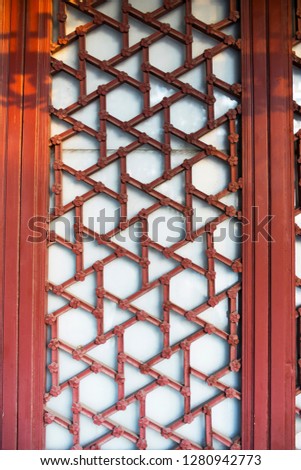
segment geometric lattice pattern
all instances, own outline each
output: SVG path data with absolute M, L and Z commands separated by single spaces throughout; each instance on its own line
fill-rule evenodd
M 241 188 L 239 138 L 241 84 L 234 82 L 228 83 L 215 65 L 217 58 L 240 54 L 240 40 L 234 33 L 239 22 L 238 1 L 223 2 L 226 14 L 212 25 L 202 20 L 202 2 L 187 0 L 141 2 L 115 1 L 114 16 L 107 8 L 109 2 L 99 1 L 56 0 L 58 36 L 52 44 L 51 74 L 54 80 L 60 79 L 67 96 L 70 82 L 78 95 L 63 107 L 53 104 L 49 110 L 60 131 L 50 137 L 50 145 L 53 157 L 53 210 L 50 215 L 49 248 L 55 247 L 74 258 L 74 272 L 60 272 L 61 283 L 49 279 L 47 289 L 56 306 L 47 315 L 50 383 L 45 398 L 45 430 L 53 428 L 71 436 L 66 448 L 79 449 L 133 448 L 192 449 L 240 449 L 239 427 L 233 431 L 233 421 L 239 421 L 240 386 L 239 309 L 241 258 L 217 247 L 221 228 L 243 218 L 239 207 Z M 162 237 L 155 239 L 150 227 L 153 220 L 163 209 L 175 214 L 182 220 L 183 230 L 176 242 L 167 244 Z M 97 160 L 90 166 L 83 163 L 80 170 L 64 160 L 64 146 L 76 138 L 89 138 L 97 152 Z M 101 231 L 87 222 L 85 211 L 93 203 L 98 212 L 102 210 L 102 201 L 111 202 L 119 211 L 110 229 Z M 135 170 L 146 163 L 139 158 L 130 168 L 129 160 L 136 150 L 145 149 L 159 153 L 163 166 L 153 178 L 136 176 Z M 77 314 L 82 315 L 82 333 L 93 323 L 94 335 L 79 344 L 73 344 L 71 332 Z M 167 56 L 162 59 L 156 47 L 162 45 L 181 52 L 180 61 L 173 69 Z M 72 235 L 64 237 L 54 224 L 72 214 Z M 117 238 L 138 224 L 139 229 L 134 248 Z M 108 144 L 109 131 L 113 128 L 128 139 L 124 145 Z M 125 111 L 134 115 L 124 121 L 123 93 L 133 93 L 136 102 Z M 67 181 L 80 185 L 81 191 L 68 201 L 64 198 Z M 119 170 L 114 188 L 102 175 L 114 165 Z M 99 32 L 108 38 L 97 47 L 90 47 L 91 40 Z M 155 79 L 161 84 L 164 93 L 155 100 L 152 94 Z M 130 202 L 131 191 L 137 191 L 142 205 L 133 208 Z M 143 342 L 156 341 L 156 346 L 148 356 L 141 346 Z M 215 214 L 208 223 L 197 223 L 196 217 L 209 212 Z M 129 60 L 138 57 L 136 73 L 127 72 Z M 86 258 L 88 242 L 96 247 L 94 259 Z M 177 194 L 169 190 L 178 177 L 183 183 Z M 60 335 L 64 320 L 69 324 L 70 338 Z M 86 77 L 91 66 L 95 72 L 95 89 Z M 129 287 L 131 272 L 137 273 L 137 285 L 131 291 Z M 117 47 L 110 57 L 105 57 L 109 48 L 110 36 Z M 197 300 L 190 299 L 192 285 L 195 292 L 205 291 Z M 157 311 L 148 299 L 158 293 Z M 67 375 L 61 373 L 66 357 L 70 366 Z M 198 86 L 193 77 L 203 73 L 204 82 Z M 191 108 L 199 110 L 199 118 L 189 117 Z M 125 289 L 117 290 L 121 273 L 124 279 Z M 69 16 L 76 19 L 77 25 L 73 30 L 68 22 Z M 203 252 L 202 262 L 195 256 L 194 247 Z M 214 175 L 210 174 L 210 166 L 201 166 L 207 162 L 214 162 Z M 226 176 L 225 184 L 218 178 L 220 167 Z M 91 285 L 88 298 L 81 286 Z M 108 402 L 96 402 L 99 396 L 108 396 Z M 113 103 L 116 92 L 120 92 L 118 106 Z M 213 178 L 213 188 L 208 193 L 208 181 Z M 223 64 L 226 69 L 233 66 L 230 59 Z M 190 128 L 181 125 L 184 114 Z M 169 405 L 171 413 L 160 419 Z M 136 103 L 141 103 L 141 110 L 136 114 Z M 163 270 L 151 271 L 154 264 Z M 176 162 L 175 155 L 186 155 Z
M 293 95 L 294 103 L 294 131 L 295 153 L 295 222 L 296 244 L 296 313 L 297 349 L 297 361 L 296 406 L 296 447 L 301 449 L 301 358 L 301 275 L 300 252 L 301 220 L 300 216 L 301 212 L 301 128 L 300 124 L 301 116 L 301 101 L 300 97 L 301 81 L 301 1 L 296 1 L 296 8 L 294 12 L 295 16 L 295 28 L 293 40 L 293 57 L 294 89 Z

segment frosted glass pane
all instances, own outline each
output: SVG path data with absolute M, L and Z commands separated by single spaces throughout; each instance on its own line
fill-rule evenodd
M 227 1 L 221 0 L 210 0 L 210 6 L 207 0 L 192 0 L 192 12 L 195 17 L 208 24 L 216 23 L 224 18 L 226 18 L 229 12 L 229 5 Z

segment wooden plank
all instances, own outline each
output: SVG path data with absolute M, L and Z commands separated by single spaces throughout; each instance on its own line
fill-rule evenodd
M 269 98 L 270 110 L 269 119 L 271 213 L 274 217 L 271 223 L 271 235 L 275 241 L 271 245 L 271 260 L 270 269 L 271 283 L 270 306 L 271 335 L 270 340 L 270 352 L 271 356 L 270 375 L 271 400 L 270 405 L 270 449 L 295 449 L 295 365 L 296 361 L 295 320 L 294 312 L 295 306 L 295 259 L 294 210 L 294 163 L 293 140 L 292 79 L 292 65 L 291 61 L 292 41 L 291 24 L 292 26 L 291 0 L 281 0 L 277 2 L 269 0 L 269 74 L 270 78 Z
M 25 74 L 24 93 L 24 124 L 21 193 L 21 222 L 20 257 L 20 327 L 19 356 L 19 382 L 18 449 L 40 449 L 44 447 L 43 404 L 43 398 L 45 387 L 46 343 L 44 317 L 46 307 L 45 278 L 47 265 L 46 260 L 46 240 L 33 243 L 28 238 L 33 235 L 28 224 L 31 218 L 38 216 L 46 219 L 48 210 L 48 184 L 49 150 L 48 146 L 49 128 L 48 102 L 49 98 L 49 51 L 51 24 L 51 0 L 27 0 L 27 11 L 31 12 L 27 17 L 26 32 Z
M 268 124 L 267 103 L 268 85 L 266 56 L 267 52 L 266 33 L 267 10 L 263 1 L 259 0 L 252 0 L 248 2 L 242 2 L 242 68 L 243 90 L 242 115 L 243 150 L 242 154 L 243 164 L 243 214 L 245 218 L 244 233 L 246 240 L 243 244 L 243 274 L 242 291 L 243 303 L 242 374 L 242 436 L 244 449 L 266 449 L 268 444 L 268 419 L 269 391 L 268 376 L 269 368 L 268 345 L 269 323 L 268 317 L 269 301 L 269 242 L 259 235 L 255 243 L 257 219 L 265 217 L 269 212 L 268 167 Z M 255 208 L 260 208 L 259 215 Z
M 17 390 L 18 334 L 18 300 L 19 278 L 19 236 L 21 153 L 22 143 L 22 126 L 23 110 L 22 106 L 23 94 L 23 65 L 25 2 L 20 1 L 2 0 L 0 4 L 1 24 L 1 65 L 1 111 L 0 115 L 1 143 L 1 180 L 2 184 L 1 193 L 1 220 L 6 222 L 2 224 L 0 236 L 2 281 L 1 289 L 2 335 L 1 334 L 2 344 L 1 353 L 3 366 L 2 371 L 1 400 L 2 420 L 1 427 L 2 431 L 1 444 L 1 449 L 17 449 Z

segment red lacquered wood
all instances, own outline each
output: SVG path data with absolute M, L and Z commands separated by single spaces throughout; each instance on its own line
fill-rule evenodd
M 38 449 L 44 447 L 43 411 L 43 395 L 45 388 L 45 334 L 44 317 L 46 305 L 45 280 L 47 263 L 46 258 L 46 240 L 39 243 L 32 243 L 28 241 L 28 236 L 33 235 L 28 227 L 29 220 L 35 216 L 47 217 L 48 201 L 48 178 L 49 156 L 48 142 L 49 132 L 48 102 L 49 92 L 49 52 L 51 17 L 51 0 L 27 0 L 27 6 L 26 33 L 25 71 L 24 94 L 24 123 L 21 192 L 21 222 L 20 257 L 20 326 L 18 388 L 19 386 L 18 443 L 18 449 Z
M 243 449 L 266 449 L 268 445 L 268 405 L 269 401 L 268 368 L 268 320 L 269 298 L 269 243 L 259 235 L 258 241 L 254 243 L 254 236 L 256 220 L 254 216 L 254 207 L 260 207 L 259 217 L 263 218 L 269 211 L 268 172 L 268 153 L 267 76 L 266 17 L 267 13 L 264 2 L 260 0 L 252 0 L 242 4 L 242 61 L 243 99 L 242 103 L 243 137 L 243 177 L 244 181 L 243 196 L 243 214 L 245 218 L 244 233 L 246 240 L 243 244 L 243 283 L 242 296 L 243 308 L 242 375 L 242 427 Z
M 20 190 L 22 117 L 23 67 L 24 33 L 24 2 L 20 1 L 1 0 L 0 5 L 0 35 L 0 61 L 1 85 L 0 105 L 1 159 L 0 167 L 1 179 L 1 232 L 0 236 L 1 252 L 1 332 L 1 363 L 3 361 L 1 387 L 1 423 L 2 435 L 0 445 L 1 449 L 17 449 L 17 383 L 18 339 L 18 299 L 19 277 L 19 236 L 20 224 L 19 220 L 20 206 Z
M 295 445 L 295 364 L 296 360 L 295 335 L 295 320 L 294 311 L 295 307 L 294 214 L 294 158 L 293 154 L 292 67 L 291 63 L 292 37 L 291 29 L 292 19 L 290 0 L 281 0 L 277 1 L 269 0 L 269 83 L 270 125 L 269 129 L 270 149 L 270 175 L 271 213 L 274 217 L 271 223 L 271 234 L 275 242 L 271 244 L 271 259 L 270 270 L 271 282 L 270 305 L 271 334 L 270 341 L 271 364 L 270 369 L 270 387 L 271 391 L 270 406 L 270 449 L 293 449 Z

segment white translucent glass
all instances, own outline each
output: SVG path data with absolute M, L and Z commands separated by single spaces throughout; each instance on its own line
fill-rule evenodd
M 55 295 L 51 292 L 49 292 L 48 295 L 48 312 L 51 313 L 66 305 L 67 305 L 68 302 L 67 299 Z
M 111 17 L 112 18 L 116 19 L 117 21 L 121 21 L 122 17 L 121 10 L 121 0 L 111 0 L 100 5 L 96 6 L 96 9 L 102 13 Z
M 113 77 L 112 75 L 96 68 L 94 65 L 87 63 L 86 66 L 86 79 L 87 93 L 90 94 L 98 88 L 98 86 L 104 85 L 112 81 Z
M 185 177 L 184 173 L 181 173 L 177 175 L 170 181 L 165 181 L 165 182 L 157 186 L 156 189 L 161 193 L 171 199 L 181 204 L 185 204 Z
M 230 84 L 240 81 L 240 77 L 239 52 L 233 49 L 228 48 L 217 54 L 213 59 L 213 72 L 216 76 L 218 78 Z
M 191 70 L 187 72 L 186 72 L 180 76 L 180 80 L 184 83 L 188 83 L 195 89 L 206 93 L 206 71 L 205 64 L 203 63 Z
M 59 360 L 58 360 L 60 368 L 59 371 L 59 383 L 63 383 L 70 379 L 77 374 L 87 369 L 87 364 L 82 361 L 78 361 L 72 358 L 72 356 L 68 353 L 62 350 L 59 350 Z
M 172 422 L 181 417 L 183 413 L 184 403 L 184 399 L 182 395 L 177 391 L 167 386 L 163 386 L 152 391 L 148 394 L 146 402 L 146 413 L 149 418 L 154 421 L 164 426 L 168 426 L 168 424 Z M 158 402 L 160 402 L 160 406 L 158 406 Z
M 239 103 L 237 99 L 235 99 L 231 96 L 228 94 L 217 89 L 215 89 L 214 92 L 214 96 L 216 100 L 214 108 L 215 110 L 215 119 L 217 119 L 228 112 L 229 110 L 237 107 Z
M 216 147 L 216 148 L 225 152 L 228 153 L 229 145 L 228 135 L 229 135 L 228 125 L 224 124 L 209 132 L 202 136 L 200 140 L 204 143 L 208 145 L 212 145 Z
M 189 321 L 183 316 L 171 311 L 170 314 L 170 340 L 171 346 L 183 340 L 187 337 L 200 330 L 199 326 Z M 180 367 L 180 371 L 182 372 L 182 367 Z
M 84 310 L 79 308 L 80 309 L 73 309 L 60 317 L 58 321 L 59 329 L 59 338 L 66 342 L 70 343 L 74 347 L 79 347 L 83 346 L 87 344 L 95 339 L 96 319 L 92 314 Z M 85 328 L 82 326 L 85 325 Z
M 69 44 L 64 48 L 52 55 L 57 61 L 62 61 L 69 66 L 75 69 L 78 69 L 79 62 L 78 55 L 79 50 L 78 49 L 78 44 L 77 42 L 73 42 Z
M 150 94 L 150 102 L 151 106 L 153 106 L 162 101 L 163 98 L 172 96 L 177 90 L 171 85 L 155 77 L 151 76 L 150 77 L 150 87 L 151 85 Z
M 136 89 L 126 84 L 124 84 L 107 94 L 107 111 L 113 116 L 123 121 L 126 121 L 131 119 L 142 112 L 142 95 L 138 93 Z
M 193 29 L 192 55 L 193 57 L 194 58 L 204 53 L 205 50 L 210 49 L 215 46 L 219 44 L 219 42 L 213 38 L 199 31 Z
M 57 244 L 53 244 L 53 245 L 49 247 L 48 257 L 49 255 L 48 270 L 48 277 L 50 281 L 56 284 L 60 284 L 66 280 L 74 276 L 75 272 L 75 257 L 71 250 L 61 245 Z
M 129 134 L 121 130 L 120 128 L 113 125 L 109 123 L 107 123 L 107 146 L 110 153 L 110 150 L 115 150 L 119 148 L 120 147 L 124 147 L 135 141 L 135 138 Z
M 98 101 L 93 101 L 93 102 L 89 104 L 85 107 L 74 113 L 73 113 L 72 117 L 77 120 L 81 122 L 88 127 L 92 128 L 94 130 L 99 130 L 99 120 L 98 116 L 99 112 L 99 105 Z
M 79 96 L 79 81 L 63 72 L 59 74 L 54 76 L 52 80 L 52 103 L 55 108 L 65 108 L 69 106 L 78 100 Z
M 179 249 L 174 252 L 185 258 L 189 259 L 194 263 L 205 268 L 207 267 L 207 257 L 205 251 L 207 248 L 205 235 L 201 235 L 201 236 L 195 239 L 194 242 L 189 242 Z
M 134 315 L 127 311 L 121 310 L 115 303 L 105 299 L 104 302 L 104 331 L 106 332 L 111 330 L 117 325 L 119 325 L 123 323 L 134 316 Z M 95 329 L 94 331 L 94 336 L 95 334 Z
M 131 177 L 132 177 L 143 183 L 149 183 L 162 175 L 163 171 L 164 158 L 161 152 L 157 151 L 153 149 L 149 146 L 145 146 L 128 154 L 127 159 L 127 170 Z
M 153 11 L 161 7 L 163 3 L 163 0 L 150 0 L 152 1 L 146 0 L 131 0 L 131 3 L 133 7 L 143 12 L 146 12 Z
M 125 60 L 122 61 L 122 63 L 116 65 L 115 68 L 126 73 L 137 80 L 142 80 L 142 72 L 141 68 L 142 60 L 142 55 L 141 51 L 138 51 L 138 52 L 134 54 L 130 57 Z
M 85 24 L 90 22 L 91 21 L 91 17 L 85 14 L 81 11 L 78 11 L 75 7 L 74 9 L 71 5 L 67 5 L 66 8 L 67 19 L 66 22 L 66 33 L 69 34 L 74 31 L 77 27 Z
M 174 441 L 170 439 L 166 439 L 159 433 L 148 427 L 146 430 L 146 437 L 148 444 L 148 449 L 151 450 L 168 450 L 176 448 L 175 442 Z
M 128 328 L 126 330 L 124 338 L 124 346 L 125 352 L 139 361 L 144 362 L 150 359 L 154 356 L 158 354 L 162 351 L 163 343 L 163 339 L 162 332 L 157 328 L 153 325 L 147 322 L 143 322 L 141 323 L 136 323 Z
M 191 405 L 193 408 L 200 405 L 200 404 L 205 403 L 220 393 L 218 389 L 214 387 L 210 386 L 204 381 L 199 379 L 194 376 L 191 376 L 190 382 L 191 392 Z
M 131 46 L 135 44 L 140 42 L 142 39 L 147 37 L 151 35 L 155 32 L 155 30 L 149 26 L 131 17 L 129 19 L 130 30 L 129 28 L 129 46 Z
M 241 407 L 240 402 L 236 399 L 227 399 L 214 406 L 212 410 L 212 424 L 214 429 L 221 434 L 231 438 L 237 437 L 240 433 L 240 418 Z
M 141 295 L 136 299 L 134 300 L 133 305 L 155 317 L 162 318 L 162 300 L 163 302 L 162 288 L 158 287 L 146 293 Z
M 209 308 L 197 316 L 201 319 L 212 324 L 218 328 L 224 331 L 229 332 L 228 310 L 228 299 L 225 299 L 214 307 Z
M 190 362 L 192 367 L 208 375 L 210 375 L 222 368 L 227 366 L 229 362 L 229 349 L 226 342 L 216 335 L 207 335 L 193 342 L 191 346 L 191 358 Z
M 225 375 L 220 379 L 221 383 L 229 387 L 235 388 L 236 390 L 240 391 L 241 389 L 241 373 L 239 372 L 230 372 Z
M 89 267 L 95 263 L 96 261 L 101 260 L 110 255 L 113 251 L 113 250 L 104 245 L 100 245 L 93 239 L 87 237 L 85 240 L 84 249 L 84 267 L 85 269 Z
M 160 142 L 163 142 L 164 134 L 163 130 L 164 122 L 163 113 L 161 112 L 162 113 L 157 113 L 153 116 L 145 120 L 141 123 L 139 125 L 135 126 L 135 128 L 142 132 L 146 133 L 148 135 L 152 138 Z
M 168 37 L 159 40 L 152 44 L 149 49 L 149 60 L 152 65 L 165 72 L 170 72 L 179 67 L 183 64 L 184 60 L 184 46 L 180 43 Z
M 97 182 L 99 181 L 103 183 L 106 187 L 116 192 L 119 192 L 120 188 L 120 169 L 119 162 L 113 162 L 109 165 L 108 165 L 104 168 L 94 172 L 91 176 L 92 179 Z
M 50 224 L 50 228 L 56 232 L 56 234 L 60 236 L 66 240 L 73 242 L 75 241 L 73 228 L 75 213 L 75 211 L 71 210 L 63 216 L 56 219 Z
M 233 36 L 235 39 L 239 39 L 240 35 L 240 27 L 239 23 L 233 23 L 229 25 L 221 30 L 225 34 Z
M 293 69 L 293 97 L 296 102 L 300 105 L 301 103 L 301 70 L 295 67 Z
M 186 96 L 171 106 L 170 110 L 171 118 L 171 124 L 177 128 L 188 134 L 196 131 L 200 129 L 205 126 L 207 119 L 207 110 L 206 106 L 199 101 L 192 97 Z
M 192 12 L 195 17 L 208 24 L 215 23 L 227 17 L 229 10 L 229 5 L 227 1 L 223 0 L 210 0 L 210 5 L 208 4 L 208 0 L 192 0 Z
M 55 423 L 52 423 L 46 427 L 46 434 L 47 450 L 63 450 L 72 448 L 73 438 L 71 434 L 70 434 L 68 430 L 59 425 Z
M 62 142 L 62 147 L 64 151 L 63 154 L 63 161 L 66 157 L 66 151 L 83 150 L 95 150 L 99 149 L 99 142 L 86 133 L 82 132 L 74 135 L 66 140 Z M 88 153 L 85 153 L 83 157 L 80 159 L 82 163 L 80 167 L 75 169 L 86 169 L 89 165 L 89 160 L 92 164 L 96 163 L 95 157 L 96 153 L 95 151 L 94 154 L 89 155 Z M 94 158 L 91 162 L 91 155 L 94 155 Z M 76 166 L 79 163 L 76 159 Z M 87 159 L 87 164 L 85 163 Z
M 209 156 L 201 160 L 195 164 L 192 168 L 192 182 L 195 187 L 199 190 L 207 194 L 207 195 L 216 194 L 226 188 L 230 181 L 229 166 L 224 162 L 214 157 Z
M 109 432 L 105 426 L 101 426 L 95 425 L 91 419 L 82 414 L 80 414 L 80 427 L 81 431 L 80 436 L 80 446 L 84 446 L 98 439 Z
M 148 218 L 149 226 L 149 235 L 152 240 L 159 243 L 163 246 L 167 247 L 171 246 L 182 239 L 184 235 L 184 219 L 181 213 L 174 209 L 170 207 L 163 207 L 153 212 L 152 212 Z
M 149 274 L 150 282 L 151 282 L 157 279 L 161 276 L 168 273 L 169 272 L 178 265 L 178 263 L 172 259 L 168 259 L 163 255 L 159 252 L 150 248 L 149 251 L 149 259 L 150 263 L 149 270 Z
M 118 448 L 120 450 L 136 450 L 136 448 L 135 444 L 131 441 L 123 437 L 119 437 L 121 438 L 114 438 L 106 442 L 101 446 L 103 450 L 114 450 Z
M 233 219 L 227 219 L 219 224 L 215 232 L 214 236 L 215 248 L 217 252 L 230 259 L 234 260 L 240 256 L 241 247 L 239 242 L 241 241 L 241 236 L 238 225 L 237 221 Z
M 119 232 L 115 237 L 112 237 L 112 241 L 116 243 L 120 246 L 139 256 L 141 255 L 141 246 L 139 242 L 141 235 L 141 224 L 142 223 L 138 222 L 132 225 L 128 228 Z
M 131 431 L 135 433 L 139 433 L 139 424 L 138 426 L 139 420 L 139 405 L 137 401 L 127 406 L 126 410 L 118 411 L 117 413 L 113 413 L 110 418 L 111 421 L 115 424 L 123 426 Z
M 172 277 L 170 285 L 170 294 L 172 302 L 173 302 L 181 307 L 186 310 L 190 310 L 197 307 L 205 301 L 207 297 L 207 280 L 201 275 L 190 269 L 186 269 L 186 270 Z
M 87 406 L 93 409 L 99 413 L 103 411 L 107 408 L 115 403 L 117 398 L 117 385 L 115 381 L 106 375 L 101 373 L 96 374 L 92 374 L 82 379 L 80 383 L 80 390 L 81 402 Z M 103 390 L 106 390 L 106 393 L 103 393 Z M 92 389 L 94 393 L 90 393 Z
M 112 337 L 104 344 L 95 347 L 89 351 L 89 356 L 94 359 L 103 363 L 111 368 L 116 370 L 117 366 L 117 342 L 116 337 Z M 90 391 L 87 387 L 87 393 Z
M 141 276 L 141 269 L 139 265 L 135 262 L 128 259 L 123 258 L 119 258 L 111 262 L 105 267 L 104 272 L 104 285 L 105 289 L 112 293 L 120 298 L 125 298 L 129 296 L 138 290 L 141 286 L 140 278 Z
M 191 423 L 182 425 L 178 428 L 177 429 L 177 434 L 178 434 L 182 437 L 191 441 L 198 445 L 199 445 L 203 446 L 205 442 L 205 418 L 203 414 L 199 416 Z
M 90 199 L 84 204 L 83 215 L 83 221 L 84 225 L 92 229 L 97 233 L 106 233 L 113 229 L 118 225 L 119 221 L 119 211 L 120 207 L 118 202 L 114 199 L 109 196 L 101 194 L 102 195 L 97 195 Z M 106 219 L 103 218 L 106 216 Z
M 160 17 L 161 22 L 169 24 L 172 28 L 177 30 L 183 33 L 185 33 L 185 6 L 183 5 L 173 10 Z
M 294 116 L 294 133 L 297 133 L 301 128 L 301 117 L 299 116 Z
M 238 273 L 234 272 L 231 268 L 222 263 L 217 260 L 215 262 L 215 267 L 216 277 L 215 281 L 216 293 L 218 294 L 222 292 L 230 286 L 235 284 L 239 281 L 240 277 Z M 231 243 L 229 243 L 229 244 L 231 248 Z
M 81 181 L 78 181 L 68 173 L 64 173 L 62 178 L 63 194 L 63 205 L 67 204 L 72 201 L 78 196 L 80 196 L 84 194 L 89 191 L 91 187 L 85 183 Z
M 183 382 L 183 352 L 181 351 L 176 352 L 171 358 L 163 360 L 157 364 L 153 367 L 156 371 L 163 375 L 168 377 L 180 383 Z
M 147 375 L 141 374 L 139 370 L 135 367 L 132 366 L 128 364 L 125 364 L 125 370 L 124 374 L 125 378 L 125 395 L 128 396 L 136 392 L 143 387 L 153 382 L 154 380 L 153 378 Z
M 122 46 L 122 34 L 113 29 L 108 26 L 104 25 L 102 27 L 90 32 L 86 37 L 86 48 L 88 53 L 94 57 L 100 60 L 106 60 L 120 53 Z
M 66 291 L 80 298 L 90 304 L 94 305 L 95 301 L 95 297 L 96 281 L 95 276 L 92 274 L 85 277 L 84 281 L 82 281 L 76 282 L 67 288 Z
M 215 219 L 223 213 L 215 207 L 210 205 L 206 202 L 202 200 L 197 198 L 193 198 L 192 205 L 194 210 L 193 219 L 193 229 L 195 230 L 199 229 Z
M 59 396 L 55 397 L 53 397 L 48 401 L 47 406 L 47 410 L 57 413 L 67 419 L 72 419 L 72 409 L 71 411 L 72 403 L 72 390 L 69 386 L 68 388 L 64 389 Z
M 132 186 L 128 185 L 127 188 L 128 203 L 127 204 L 127 218 L 130 219 L 135 216 L 140 210 L 149 208 L 149 207 L 153 206 L 156 200 L 151 196 L 140 190 Z

